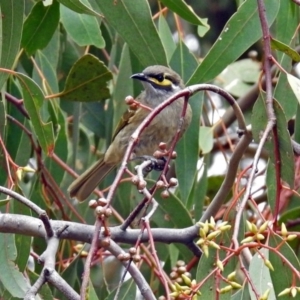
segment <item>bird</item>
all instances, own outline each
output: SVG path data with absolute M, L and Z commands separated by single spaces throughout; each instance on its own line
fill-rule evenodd
M 71 198 L 75 198 L 80 202 L 84 201 L 100 183 L 108 173 L 118 165 L 122 160 L 131 137 L 133 133 L 150 112 L 150 111 L 139 105 L 136 110 L 132 110 L 128 109 L 123 115 L 113 135 L 111 143 L 105 153 L 103 158 L 99 160 L 84 172 L 69 186 L 68 191 Z M 133 150 L 131 158 L 145 156 L 153 156 L 153 153 L 158 149 L 158 145 L 162 142 L 169 147 L 178 129 L 180 119 L 184 103 L 184 98 L 179 98 L 160 112 L 144 130 L 138 140 Z M 146 68 L 140 73 L 134 74 L 130 78 L 138 80 L 142 83 L 144 89 L 135 100 L 143 105 L 153 109 L 166 100 L 184 88 L 184 84 L 180 76 L 174 71 L 166 66 L 158 65 L 154 65 Z M 180 135 L 180 138 L 191 123 L 192 113 L 190 105 L 188 104 Z

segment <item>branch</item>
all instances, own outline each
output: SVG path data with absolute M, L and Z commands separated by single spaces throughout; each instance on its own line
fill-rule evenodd
M 40 220 L 36 218 L 17 214 L 0 214 L 0 232 L 7 233 L 13 233 L 36 237 L 45 237 L 45 230 Z M 179 229 L 171 228 L 173 229 L 165 228 L 152 228 L 151 231 L 154 241 L 168 244 L 173 243 L 179 243 L 187 245 L 193 242 L 198 235 L 199 229 L 198 224 L 190 227 Z M 91 243 L 95 228 L 93 225 L 88 225 L 80 223 L 65 221 L 61 221 L 51 220 L 52 227 L 56 230 L 67 226 L 67 230 L 62 232 L 59 238 L 78 241 L 84 243 Z M 141 237 L 140 236 L 140 229 L 128 229 L 124 232 L 119 226 L 109 228 L 112 240 L 116 242 L 126 243 L 134 245 L 139 237 L 142 243 L 149 241 L 149 236 L 147 232 L 144 232 Z M 201 250 L 198 248 L 192 247 L 189 249 L 194 249 L 193 251 L 194 255 L 201 257 Z M 99 233 L 99 242 L 107 236 L 103 228 Z

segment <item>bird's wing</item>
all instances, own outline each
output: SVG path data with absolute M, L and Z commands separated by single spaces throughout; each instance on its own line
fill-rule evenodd
M 120 131 L 128 124 L 129 124 L 133 116 L 135 115 L 136 111 L 137 110 L 133 110 L 127 109 L 123 114 L 115 130 L 113 135 L 112 140 L 113 141 Z

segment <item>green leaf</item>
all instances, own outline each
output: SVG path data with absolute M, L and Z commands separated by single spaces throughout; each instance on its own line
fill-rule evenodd
M 242 289 L 238 290 L 235 294 L 232 295 L 231 300 L 247 300 L 251 299 L 252 300 L 250 297 L 249 291 L 248 284 L 244 284 Z
M 187 21 L 191 23 L 196 25 L 200 25 L 207 28 L 207 31 L 210 27 L 207 23 L 207 19 L 202 19 L 193 11 L 192 7 L 188 5 L 185 1 L 181 0 L 160 0 L 163 4 L 169 8 L 172 12 L 174 12 Z
M 162 65 L 167 65 L 167 61 L 163 46 L 153 22 L 151 13 L 148 1 L 144 0 L 139 0 L 138 5 L 135 1 L 129 0 L 119 0 L 116 2 L 108 0 L 95 0 L 108 23 L 115 29 L 128 45 L 143 66 L 144 67 L 155 64 Z
M 270 293 L 268 299 L 271 300 L 271 299 L 275 300 L 276 298 L 275 294 L 273 289 L 270 288 L 271 282 L 272 282 L 270 274 L 272 272 L 269 268 L 265 266 L 264 261 L 259 253 L 256 253 L 253 257 L 250 263 L 249 269 L 249 273 L 252 283 L 259 295 L 263 295 L 264 292 L 268 289 L 270 289 Z M 260 249 L 260 251 L 261 255 L 262 253 L 265 259 L 269 259 L 269 250 L 264 248 Z M 249 292 L 251 296 L 251 299 L 255 299 L 255 295 L 253 291 L 253 287 L 249 285 L 248 284 L 249 290 Z
M 64 91 L 57 95 L 63 100 L 88 102 L 105 100 L 110 97 L 109 90 L 106 83 L 112 79 L 112 74 L 103 63 L 97 58 L 90 54 L 88 54 L 81 57 L 73 66 L 68 75 L 65 86 Z
M 65 116 L 62 111 L 59 107 L 56 107 L 57 120 L 55 120 L 54 127 L 58 129 L 57 131 L 55 142 L 55 153 L 61 160 L 66 162 L 67 161 L 69 152 L 67 134 L 67 122 L 65 118 Z M 57 162 L 56 162 L 51 158 L 46 158 L 45 163 L 54 180 L 60 185 L 64 177 L 65 172 L 63 168 L 58 168 L 57 166 Z
M 11 69 L 13 66 L 16 57 L 19 51 L 21 39 L 23 23 L 24 7 L 24 0 L 17 1 L 13 0 L 5 0 L 1 1 L 0 8 L 1 12 L 0 23 L 0 28 L 1 32 L 0 35 L 1 40 L 0 47 L 0 64 L 1 68 Z M 1 71 L 0 74 L 0 91 L 8 77 L 8 73 Z
M 292 89 L 293 92 L 297 99 L 299 104 L 300 104 L 300 80 L 296 77 L 290 74 L 287 74 L 287 79 L 289 84 Z
M 204 154 L 210 153 L 213 147 L 213 128 L 211 127 L 200 126 L 199 137 L 199 146 L 201 150 L 201 153 Z
M 117 299 L 121 300 L 132 299 L 136 299 L 136 283 L 135 285 L 133 279 L 130 279 L 128 280 L 122 284 Z M 116 299 L 116 295 L 118 288 L 117 288 L 105 299 L 108 300 L 112 300 Z
M 242 59 L 234 62 L 224 69 L 222 73 L 216 79 L 218 86 L 220 86 L 236 97 L 240 97 L 248 93 L 253 86 L 252 84 L 258 82 L 261 70 L 261 64 L 257 61 L 250 59 Z
M 93 10 L 87 3 L 87 1 L 83 1 L 86 3 L 84 3 L 79 0 L 58 0 L 58 2 L 59 2 L 73 11 L 81 14 L 85 14 L 97 16 L 100 16 L 100 14 Z
M 294 37 L 295 31 L 298 25 L 299 17 L 297 11 L 297 7 L 294 2 L 284 1 L 280 1 L 280 11 L 285 13 L 279 13 L 276 19 L 276 23 L 274 27 L 274 35 L 276 39 L 293 49 L 295 46 L 296 38 Z M 297 108 L 297 100 L 292 90 L 287 88 L 286 88 L 288 84 L 286 74 L 280 71 L 274 93 L 274 98 L 278 100 L 284 111 L 286 115 L 287 120 L 294 118 L 295 112 Z M 289 56 L 282 52 L 276 50 L 276 58 L 280 65 L 284 69 L 288 72 L 292 72 L 293 65 L 292 60 Z M 290 99 L 287 102 L 286 99 Z M 285 20 L 289 20 L 288 22 Z M 272 32 L 273 35 L 273 29 Z
M 94 45 L 99 48 L 105 48 L 105 41 L 102 36 L 99 24 L 95 16 L 88 15 L 84 14 L 79 14 L 66 7 L 62 5 L 60 6 L 61 20 L 67 32 L 72 39 L 80 46 Z
M 176 48 L 176 45 L 173 39 L 171 31 L 167 22 L 163 15 L 160 15 L 158 25 L 159 34 L 167 56 L 168 61 L 170 61 L 172 56 L 173 55 Z
M 295 38 L 295 30 L 298 26 L 299 16 L 297 12 L 298 8 L 294 2 L 284 1 L 280 1 L 280 12 L 276 18 L 274 29 L 272 32 L 272 37 L 275 37 L 275 39 L 287 45 L 293 49 L 295 45 L 297 38 Z M 276 60 L 282 62 L 283 57 L 287 55 L 280 51 L 277 51 Z M 290 63 L 284 66 L 284 68 L 288 66 L 291 67 Z M 291 59 L 288 60 L 291 62 Z
M 98 298 L 94 288 L 93 284 L 91 280 L 89 280 L 89 284 L 87 298 L 90 300 L 97 300 L 100 298 Z
M 295 253 L 287 243 L 282 243 L 282 238 L 276 234 L 272 234 L 270 237 L 269 246 L 276 249 L 281 244 L 280 248 L 275 251 L 270 251 L 269 255 L 269 259 L 275 271 L 270 273 L 272 280 L 272 286 L 276 295 L 276 296 L 286 288 L 290 288 L 293 281 L 293 272 L 291 269 L 282 259 L 277 253 L 278 250 L 284 258 L 288 260 L 293 267 L 298 271 L 300 268 L 300 264 L 298 259 Z M 286 295 L 279 298 L 284 300 L 291 299 L 290 295 Z M 299 286 L 298 282 L 296 285 Z
M 268 151 L 274 168 L 276 163 L 274 155 L 274 147 L 279 147 L 281 168 L 281 172 L 280 176 L 282 180 L 283 180 L 291 186 L 289 187 L 293 187 L 294 183 L 294 155 L 289 132 L 288 131 L 286 126 L 287 122 L 283 111 L 281 107 L 278 102 L 274 99 L 274 108 L 277 121 L 277 129 L 278 133 L 279 145 L 274 145 L 274 141 L 273 138 L 265 143 L 265 147 Z M 265 94 L 261 94 L 254 106 L 252 114 L 252 121 L 251 119 L 254 140 L 259 143 L 260 139 L 261 133 L 265 130 L 267 122 L 267 117 L 265 103 L 263 99 Z
M 114 110 L 113 119 L 113 128 L 117 128 L 117 126 L 122 117 L 123 113 L 128 109 L 128 107 L 125 102 L 125 97 L 129 95 L 133 96 L 133 83 L 130 77 L 132 75 L 131 62 L 130 56 L 129 49 L 127 44 L 125 44 L 122 50 L 119 66 L 119 72 L 117 77 L 114 91 L 113 96 L 113 112 Z
M 300 60 L 300 56 L 297 51 L 296 51 L 287 45 L 271 37 L 271 46 L 273 50 L 278 50 L 286 54 L 293 60 L 297 62 L 299 62 Z
M 193 115 L 192 120 L 190 125 L 176 146 L 176 150 L 178 155 L 175 161 L 176 171 L 176 175 L 179 181 L 179 188 L 182 201 L 186 204 L 193 185 L 196 172 L 199 153 L 199 145 L 198 140 L 194 138 L 199 136 L 199 121 L 202 109 L 203 97 L 203 93 L 199 93 L 189 99 L 189 103 L 191 106 Z M 178 45 L 174 53 L 170 62 L 171 67 L 179 74 L 184 81 L 188 79 L 197 66 L 197 62 L 194 57 L 189 51 L 185 44 L 181 42 Z
M 261 27 L 258 15 L 257 0 L 246 0 L 239 8 L 238 10 L 230 19 L 226 24 L 221 34 L 187 84 L 190 85 L 208 81 L 213 79 L 224 70 L 224 68 L 241 56 L 245 51 L 259 39 L 262 35 Z M 265 3 L 267 17 L 269 26 L 272 24 L 278 12 L 280 4 L 280 1 L 274 0 L 266 0 Z
M 41 49 L 45 48 L 51 39 L 58 25 L 59 21 L 59 2 L 55 1 L 49 6 L 45 7 L 42 2 L 37 2 L 32 9 L 32 10 L 26 19 L 24 23 L 21 45 L 25 49 L 26 53 L 30 56 L 35 53 L 37 49 Z
M 160 192 L 155 195 L 155 200 L 160 204 L 152 218 L 155 223 L 160 227 L 173 228 L 183 228 L 188 227 L 193 225 L 193 222 L 189 213 L 185 206 L 182 203 L 175 195 L 170 193 L 170 197 L 166 199 L 160 197 Z
M 38 50 L 35 55 L 35 59 L 36 65 L 39 68 L 34 67 L 32 78 L 39 86 L 45 86 L 48 93 L 48 94 L 57 93 L 59 88 L 58 87 L 58 80 L 56 72 L 56 66 L 51 65 L 49 60 L 47 56 L 43 52 Z M 43 78 L 41 78 L 39 72 L 42 72 L 43 76 Z
M 43 150 L 47 155 L 52 155 L 54 148 L 54 137 L 52 122 L 46 123 L 43 122 L 41 114 L 41 109 L 44 103 L 45 99 L 42 91 L 31 78 L 19 73 L 15 73 L 22 87 L 23 98 L 25 107 L 30 117 L 33 127 L 34 131 Z
M 90 130 L 98 137 L 106 138 L 105 137 L 105 130 L 106 126 L 105 117 L 106 112 L 105 105 L 104 101 L 100 102 L 89 102 L 83 103 L 81 113 L 80 119 L 83 125 L 84 125 Z
M 6 113 L 5 104 L 4 93 L 1 93 L 0 104 L 0 136 L 5 136 L 4 134 L 6 130 L 7 121 L 6 118 Z
M 29 288 L 29 285 L 24 276 L 17 269 L 13 262 L 16 257 L 16 250 L 14 242 L 14 236 L 11 234 L 6 234 L 0 233 L 0 266 L 1 264 L 0 280 L 6 289 L 12 296 L 20 298 L 24 298 L 26 292 Z

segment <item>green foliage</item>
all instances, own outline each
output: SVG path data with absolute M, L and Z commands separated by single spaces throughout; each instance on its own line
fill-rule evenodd
M 236 1 L 238 7 L 233 7 L 232 1 L 221 1 L 213 7 L 210 1 L 189 1 L 191 7 L 183 0 L 56 0 L 50 1 L 0 0 L 0 170 L 0 299 L 29 299 L 34 286 L 38 284 L 36 299 L 79 299 L 80 291 L 88 299 L 134 299 L 140 290 L 145 299 L 156 299 L 167 293 L 177 299 L 264 299 L 289 298 L 300 292 L 298 241 L 299 237 L 299 155 L 291 139 L 300 142 L 299 123 L 300 81 L 294 67 L 299 60 L 298 40 L 299 8 L 294 1 L 264 0 L 267 27 L 262 27 L 257 0 Z M 111 141 L 113 133 L 128 106 L 124 100 L 128 96 L 138 97 L 142 89 L 141 84 L 130 79 L 131 74 L 140 73 L 148 66 L 157 64 L 170 67 L 180 75 L 191 94 L 188 101 L 193 111 L 191 125 L 179 141 L 175 140 L 177 157 L 170 160 L 170 168 L 160 172 L 153 170 L 146 178 L 146 187 L 133 185 L 134 166 L 139 162 L 128 162 L 128 173 L 113 187 L 118 170 L 111 172 L 100 185 L 102 199 L 113 193 L 111 207 L 103 207 L 97 202 L 81 203 L 69 197 L 67 189 L 77 173 L 81 173 L 103 156 Z M 222 30 L 217 33 L 218 10 L 225 12 L 234 9 L 233 14 L 221 23 Z M 88 256 L 95 228 L 101 222 L 100 240 Z M 44 231 L 49 217 L 54 236 Z M 157 207 L 149 218 L 149 229 L 144 218 L 157 203 Z M 190 35 L 197 48 L 193 51 L 188 39 Z M 129 228 L 124 225 L 133 214 Z M 150 195 L 153 201 L 142 206 Z M 54 272 L 58 283 L 48 273 Z M 262 140 L 269 125 L 271 130 Z M 256 157 L 261 157 L 259 164 L 255 164 Z M 263 36 L 263 28 L 270 34 Z M 213 35 L 218 37 L 210 44 Z M 204 85 L 208 80 L 214 85 Z M 85 263 L 91 258 L 91 266 Z M 268 292 L 271 285 L 275 288 Z

